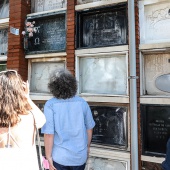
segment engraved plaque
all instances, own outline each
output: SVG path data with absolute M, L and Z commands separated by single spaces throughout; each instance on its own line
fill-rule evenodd
M 165 156 L 166 150 L 166 144 L 169 138 L 170 134 L 170 106 L 166 105 L 143 105 L 141 106 L 142 124 L 143 144 L 143 154 L 147 155 L 164 156 Z
M 7 54 L 8 40 L 8 29 L 6 28 L 4 29 L 0 29 L 0 58 L 2 56 L 6 56 Z
M 150 5 L 146 5 L 144 8 L 145 24 L 145 43 L 150 43 L 161 42 L 165 41 L 164 42 L 170 41 L 170 6 L 170 2 L 163 2 L 154 4 Z
M 4 18 L 8 18 L 9 16 L 9 0 L 1 0 L 0 3 L 0 19 Z
M 64 68 L 64 63 L 47 62 L 38 62 L 40 63 L 36 62 L 38 63 L 32 63 L 31 72 L 30 89 L 31 92 L 34 93 L 50 93 L 48 88 L 49 78 L 50 74 L 55 70 L 60 68 Z
M 54 52 L 58 52 L 65 51 L 66 43 L 66 37 L 65 18 L 65 14 L 57 14 L 57 15 L 39 18 L 36 18 L 28 21 L 35 21 L 35 28 L 37 32 L 35 33 L 33 33 L 33 37 L 29 38 L 28 41 L 28 45 L 27 54 L 46 53 Z
M 165 82 L 167 83 L 168 80 L 165 80 L 161 82 L 159 80 L 159 87 L 155 85 L 158 81 L 158 77 L 162 76 L 165 74 L 169 74 L 170 72 L 170 55 L 169 53 L 165 54 L 167 53 L 163 54 L 150 54 L 144 55 L 144 68 L 145 88 L 145 92 L 143 92 L 147 95 L 170 95 L 170 94 L 168 91 L 161 89 L 163 88 L 158 88 L 161 87 L 166 86 Z
M 111 8 L 98 9 L 90 11 L 81 12 L 77 13 L 78 22 L 77 27 L 77 48 L 85 48 L 100 47 L 118 45 L 122 45 L 127 44 L 127 23 L 126 25 L 127 18 L 126 11 L 126 7 L 127 6 L 124 5 L 120 6 L 115 6 Z
M 86 164 L 85 170 L 127 170 L 128 166 L 127 168 L 127 162 L 119 160 L 115 160 L 103 158 L 95 157 L 89 157 Z
M 104 145 L 112 146 L 120 148 L 124 148 L 127 147 L 127 115 L 126 117 L 127 108 L 125 107 L 117 107 L 99 106 L 92 106 L 90 107 L 96 124 L 93 130 L 93 133 L 92 142 L 97 144 Z
M 66 6 L 66 4 L 67 0 L 32 0 L 32 12 L 39 12 L 53 10 L 61 8 L 65 8 Z
M 98 94 L 104 94 L 109 95 L 107 94 L 116 95 L 127 95 L 127 73 L 126 56 L 122 55 L 116 55 L 118 56 L 110 55 L 104 56 L 98 56 L 80 57 L 80 64 L 79 68 L 80 72 L 79 83 L 79 93 Z

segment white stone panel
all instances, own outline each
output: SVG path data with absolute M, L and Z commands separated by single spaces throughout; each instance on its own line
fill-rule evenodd
M 170 2 L 165 2 L 165 1 L 157 3 L 149 4 L 144 4 L 143 0 L 142 2 L 141 0 L 139 3 L 139 9 L 140 23 L 140 27 L 141 43 L 152 43 L 165 42 L 169 42 L 170 40 Z
M 160 90 L 156 87 L 155 82 L 158 77 L 163 75 L 168 74 L 170 73 L 170 54 L 166 53 L 168 54 L 164 53 L 166 54 L 150 54 L 144 55 L 144 70 L 145 88 L 145 94 L 152 95 L 170 95 L 170 93 L 166 92 Z M 162 86 L 164 85 L 163 83 Z
M 47 62 L 46 63 L 44 62 L 36 62 L 31 64 L 31 74 L 30 87 L 30 91 L 34 93 L 49 93 L 48 85 L 49 79 L 50 74 L 55 70 L 60 68 L 64 68 L 64 63 Z
M 94 157 L 90 157 L 87 162 L 86 165 L 86 166 L 85 170 L 127 170 L 127 163 L 122 161 L 123 162 L 116 160 L 106 159 Z
M 107 57 L 105 56 L 98 56 L 80 57 L 79 72 L 79 85 L 80 93 L 101 94 L 122 95 L 127 95 L 127 71 L 126 56 L 124 55 L 107 55 Z
M 32 4 L 32 11 L 35 12 L 39 12 L 53 10 L 61 8 L 65 8 L 66 6 L 66 1 L 68 0 L 34 0 L 34 2 Z

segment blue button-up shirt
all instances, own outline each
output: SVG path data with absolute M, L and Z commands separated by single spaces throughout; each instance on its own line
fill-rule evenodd
M 41 132 L 47 134 L 54 134 L 54 142 L 52 154 L 52 157 L 54 161 L 62 165 L 69 166 L 77 166 L 82 165 L 86 162 L 87 158 L 87 146 L 88 142 L 87 135 L 87 131 L 88 129 L 92 129 L 95 125 L 90 108 L 86 101 L 80 97 L 76 96 L 74 97 L 66 100 L 53 98 L 46 102 L 44 109 L 44 113 L 46 118 L 46 124 L 42 127 Z

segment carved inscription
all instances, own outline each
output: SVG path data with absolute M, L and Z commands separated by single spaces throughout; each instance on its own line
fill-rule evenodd
M 8 41 L 8 29 L 0 29 L 0 56 L 2 56 L 7 55 L 7 51 Z
M 146 6 L 145 9 L 145 19 L 146 23 L 145 32 L 146 42 L 157 42 L 155 41 L 159 42 L 166 41 L 170 40 L 170 2 L 165 2 L 163 3 L 159 3 L 151 5 Z
M 79 40 L 78 47 L 95 47 L 112 45 L 127 44 L 127 40 L 126 35 L 127 37 L 126 13 L 126 9 L 121 9 L 121 11 L 118 7 L 118 9 L 110 11 L 109 10 L 100 12 L 95 10 L 91 12 L 84 13 L 80 13 L 80 25 L 82 25 L 82 27 L 78 28 L 79 32 Z
M 66 1 L 68 0 L 35 0 L 35 1 L 32 7 L 32 11 L 35 12 L 40 12 L 44 11 L 53 10 L 60 8 L 62 8 L 66 7 Z
M 33 34 L 35 35 L 33 37 L 29 39 L 28 44 L 28 49 L 27 53 L 43 53 L 48 52 L 63 51 L 65 50 L 66 40 L 65 20 L 65 15 L 60 15 L 58 16 L 53 17 L 55 18 L 51 18 L 47 17 L 40 20 L 40 19 L 35 20 L 35 28 L 37 31 L 38 32 Z
M 141 108 L 142 118 L 143 122 L 142 124 L 143 138 L 143 142 L 144 150 L 145 154 L 150 154 L 161 155 L 165 154 L 166 150 L 166 144 L 170 135 L 170 106 L 163 106 L 155 105 L 157 106 L 151 105 L 142 105 Z M 161 146 L 160 144 L 161 142 Z

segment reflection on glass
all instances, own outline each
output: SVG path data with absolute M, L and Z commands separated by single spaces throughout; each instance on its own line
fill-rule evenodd
M 4 18 L 8 18 L 9 16 L 9 0 L 1 0 L 0 3 L 0 19 Z
M 32 0 L 32 12 L 40 12 L 44 11 L 53 10 L 61 8 L 65 8 L 66 6 L 66 0 Z
M 90 107 L 93 115 L 94 120 L 96 124 L 93 130 L 93 133 L 92 142 L 95 143 L 102 145 L 107 145 L 117 147 L 121 147 L 125 148 L 127 144 L 127 137 L 126 132 L 127 120 L 126 122 L 127 116 L 126 117 L 127 108 L 125 107 L 115 107 L 97 106 L 92 106 Z
M 7 51 L 8 41 L 8 30 L 6 29 L 0 29 L 0 56 L 2 56 L 7 55 Z
M 60 68 L 64 68 L 64 63 L 59 63 L 45 62 L 47 63 L 43 62 L 38 62 L 40 63 L 32 63 L 31 73 L 31 77 L 30 88 L 31 92 L 42 93 L 49 93 L 48 85 L 49 79 L 50 74 L 55 70 Z
M 88 57 L 80 58 L 80 69 L 79 67 L 80 73 L 80 93 L 88 93 L 103 94 L 122 95 L 126 95 L 127 93 L 127 72 L 126 57 L 123 55 L 120 55 L 116 56 L 112 56 Z

